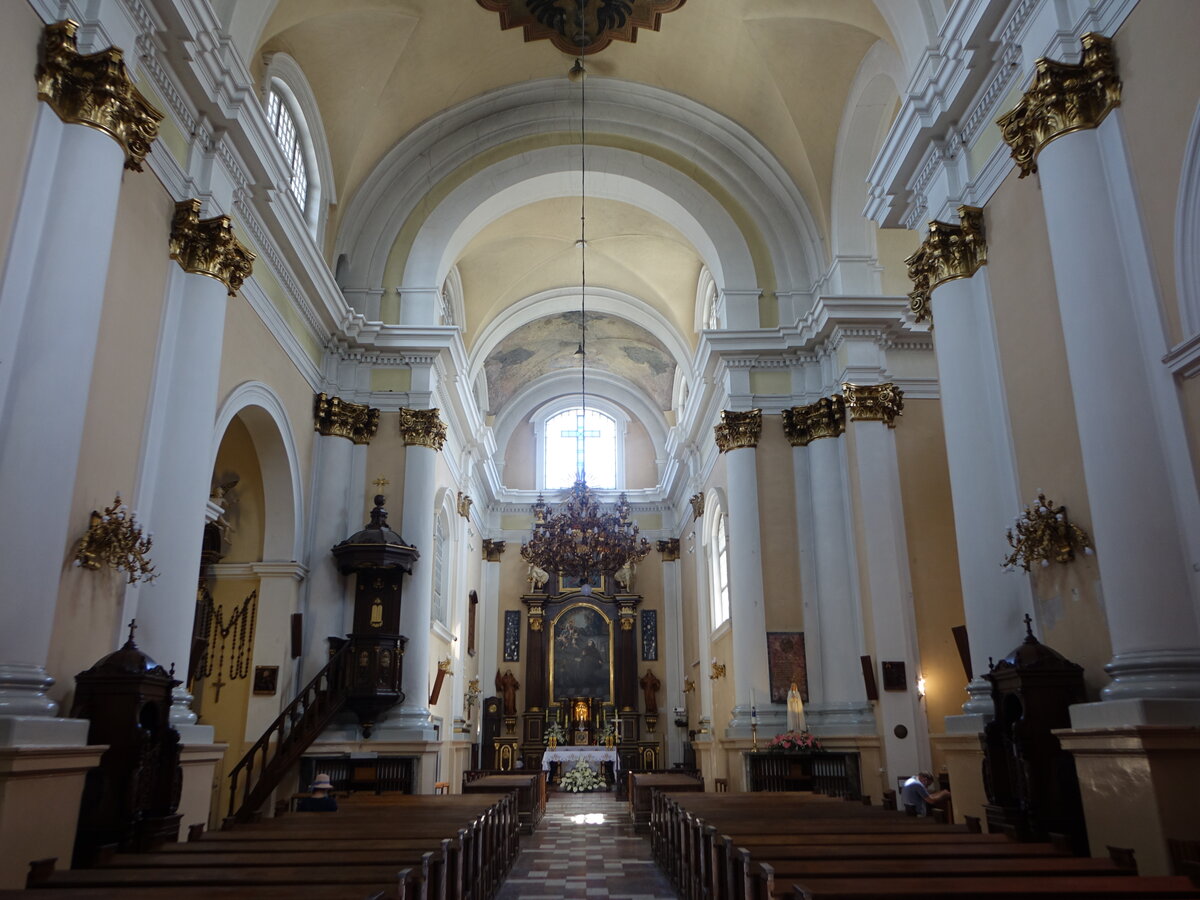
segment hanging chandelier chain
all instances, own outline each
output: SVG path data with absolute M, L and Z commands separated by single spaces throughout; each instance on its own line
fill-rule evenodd
M 587 251 L 586 222 L 586 70 L 579 82 L 581 91 L 580 112 L 580 168 L 581 186 L 580 215 L 581 289 L 580 351 L 581 375 L 581 404 L 584 420 L 587 413 L 586 373 L 586 291 L 587 287 L 586 268 Z M 586 441 L 584 441 L 581 453 L 581 466 L 580 477 L 584 477 L 586 470 Z M 581 0 L 580 5 L 581 26 L 584 10 L 584 4 Z M 576 63 L 582 67 L 582 57 Z

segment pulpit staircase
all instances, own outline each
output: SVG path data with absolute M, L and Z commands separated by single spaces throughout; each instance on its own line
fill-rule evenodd
M 237 822 L 250 822 L 266 802 L 284 777 L 345 705 L 350 692 L 352 645 L 347 641 L 332 655 L 328 662 L 285 708 L 230 773 L 230 819 Z

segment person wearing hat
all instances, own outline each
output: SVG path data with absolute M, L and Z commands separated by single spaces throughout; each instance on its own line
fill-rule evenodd
M 333 787 L 329 775 L 319 773 L 310 788 L 311 796 L 300 799 L 296 809 L 301 812 L 328 812 L 337 811 L 337 802 L 332 793 Z

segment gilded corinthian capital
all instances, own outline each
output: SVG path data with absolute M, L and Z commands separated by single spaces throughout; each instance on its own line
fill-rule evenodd
M 856 385 L 849 383 L 843 383 L 843 393 L 847 410 L 852 421 L 881 421 L 891 428 L 895 428 L 895 418 L 901 414 L 903 407 L 903 395 L 901 390 L 891 383 L 875 385 Z
M 224 215 L 204 220 L 199 219 L 201 203 L 197 198 L 176 202 L 169 243 L 169 258 L 176 260 L 186 272 L 208 276 L 226 285 L 229 296 L 235 296 L 247 277 L 251 276 L 255 254 L 245 248 L 234 235 L 230 218 Z
M 1120 104 L 1121 86 L 1111 39 L 1094 33 L 1087 33 L 1080 38 L 1083 49 L 1081 63 L 1074 65 L 1051 61 L 1044 58 L 1037 60 L 1033 82 L 1016 107 L 998 120 L 1003 139 L 1012 149 L 1012 155 L 1021 171 L 1021 179 L 1037 171 L 1036 157 L 1050 141 L 1074 131 L 1097 127 L 1111 109 Z
M 123 51 L 113 47 L 86 56 L 78 53 L 76 39 L 79 24 L 72 20 L 65 20 L 45 26 L 39 53 L 39 61 L 36 71 L 38 98 L 46 102 L 64 122 L 89 126 L 109 134 L 124 148 L 126 156 L 125 168 L 142 172 L 142 164 L 156 137 L 163 115 L 150 104 L 133 85 L 123 62 Z
M 439 451 L 443 448 L 446 437 L 446 425 L 440 420 L 438 408 L 416 410 L 402 407 L 399 411 L 400 417 L 400 433 L 406 446 L 416 445 Z
M 721 423 L 714 427 L 715 439 L 720 452 L 724 453 L 735 449 L 756 447 L 762 430 L 762 409 L 754 409 L 744 412 L 723 410 L 721 414 Z
M 368 444 L 377 432 L 380 416 L 380 410 L 361 404 L 352 403 L 335 396 L 331 397 L 323 393 L 318 393 L 314 400 L 314 422 L 315 430 L 324 436 L 336 436 L 348 438 L 356 444 Z
M 821 399 L 806 406 L 784 409 L 782 413 L 782 421 L 784 432 L 792 446 L 806 446 L 816 439 L 839 436 L 845 432 L 845 401 L 841 394 Z
M 971 277 L 982 266 L 986 264 L 986 245 L 982 208 L 963 206 L 958 211 L 960 223 L 956 225 L 934 220 L 929 223 L 928 236 L 917 251 L 905 260 L 914 289 L 909 295 L 911 311 L 918 323 L 931 316 L 930 303 L 932 291 L 941 284 L 955 279 Z

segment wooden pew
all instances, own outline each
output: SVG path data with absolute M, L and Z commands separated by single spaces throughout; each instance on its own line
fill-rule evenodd
M 1070 876 L 1058 878 L 1035 876 L 957 877 L 953 878 L 879 879 L 813 879 L 795 884 L 790 894 L 773 894 L 809 900 L 878 900 L 884 898 L 982 898 L 989 900 L 1056 900 L 1060 898 L 1174 898 L 1198 898 L 1200 893 L 1188 878 L 1181 876 L 1130 876 L 1121 877 L 1103 876 Z

